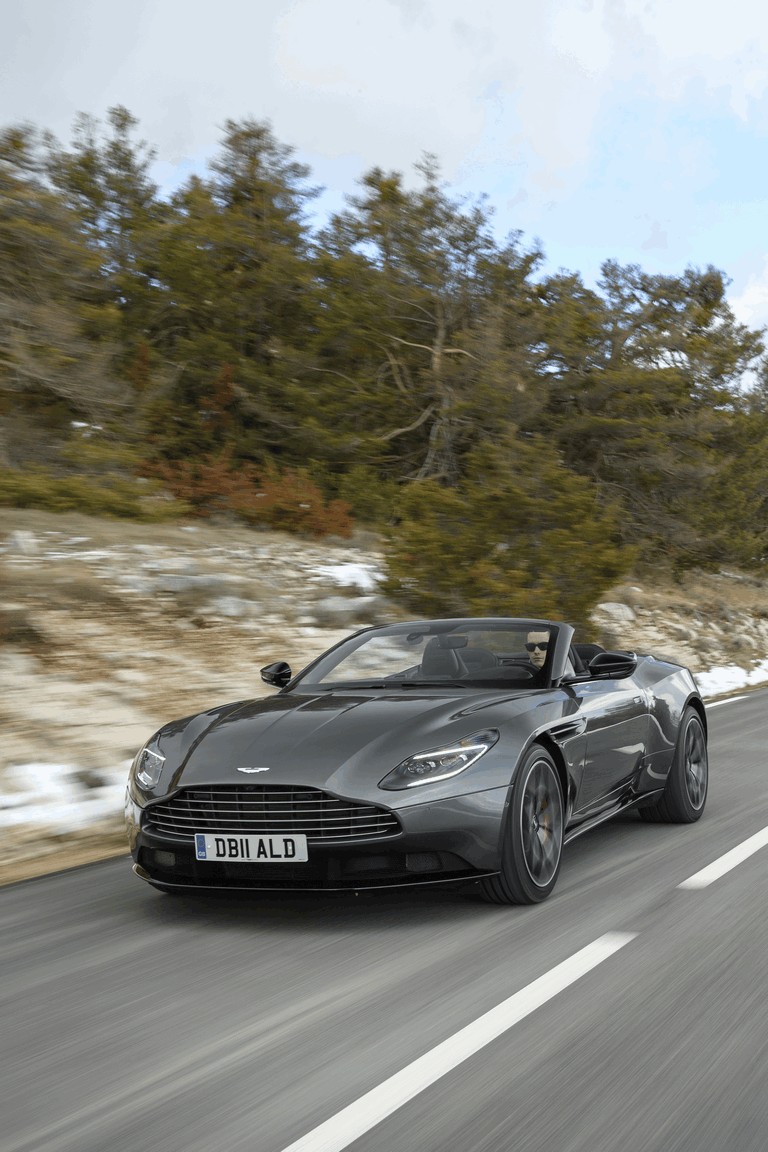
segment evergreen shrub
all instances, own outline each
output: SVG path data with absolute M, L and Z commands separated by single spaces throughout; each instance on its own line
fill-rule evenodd
M 43 468 L 24 470 L 3 467 L 0 471 L 0 506 L 36 509 L 58 512 L 75 511 L 91 515 L 151 522 L 167 521 L 185 514 L 187 510 L 183 503 L 161 496 L 144 481 L 124 477 L 102 476 L 97 479 L 84 475 L 59 476 Z
M 620 543 L 618 510 L 600 506 L 590 482 L 569 472 L 546 442 L 533 439 L 526 442 L 510 435 L 502 444 L 486 446 L 471 453 L 465 477 L 453 488 L 432 480 L 413 482 L 402 491 L 397 522 L 388 535 L 386 591 L 419 615 L 452 617 L 466 615 L 541 617 L 564 620 L 588 628 L 589 612 L 611 586 L 629 571 L 636 554 Z

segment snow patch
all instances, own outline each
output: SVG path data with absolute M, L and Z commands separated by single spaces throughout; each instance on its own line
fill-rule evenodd
M 355 587 L 363 591 L 371 591 L 377 588 L 378 584 L 379 571 L 376 565 L 356 562 L 346 562 L 332 565 L 321 565 L 313 566 L 314 571 L 342 586 L 349 587 Z
M 98 774 L 101 784 L 93 788 L 86 783 L 82 771 L 73 765 L 64 764 L 30 763 L 10 766 L 4 775 L 4 782 L 11 789 L 0 791 L 0 829 L 18 825 L 34 825 L 59 833 L 67 833 L 104 820 L 113 820 L 122 815 L 129 762 L 121 767 L 103 770 Z

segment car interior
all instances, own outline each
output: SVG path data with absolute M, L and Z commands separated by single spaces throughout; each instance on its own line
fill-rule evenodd
M 529 682 L 536 677 L 536 670 L 532 669 L 525 655 L 499 655 L 485 648 L 467 645 L 463 647 L 445 646 L 440 637 L 434 636 L 425 646 L 418 672 L 418 678 L 490 680 L 517 680 Z M 567 671 L 577 674 L 586 672 L 592 658 L 605 650 L 600 645 L 593 643 L 578 643 L 571 646 Z

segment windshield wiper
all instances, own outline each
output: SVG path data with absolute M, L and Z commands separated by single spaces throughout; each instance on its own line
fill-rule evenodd
M 323 690 L 341 690 L 350 691 L 376 689 L 399 688 L 401 684 L 397 681 L 384 681 L 372 680 L 370 681 L 328 682 L 316 684 L 306 684 L 307 688 Z
M 403 681 L 399 686 L 403 688 L 433 688 L 454 687 L 465 688 L 471 686 L 465 681 L 443 680 L 413 680 L 409 681 Z
M 331 682 L 313 685 L 307 683 L 306 688 L 325 690 L 366 691 L 371 689 L 396 690 L 408 688 L 418 688 L 469 687 L 465 681 L 437 680 L 372 680 L 370 681 Z

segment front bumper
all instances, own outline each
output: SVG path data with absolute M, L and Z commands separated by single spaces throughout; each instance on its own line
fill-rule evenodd
M 452 798 L 393 808 L 401 827 L 401 832 L 366 841 L 308 841 L 309 859 L 306 863 L 280 863 L 196 861 L 193 841 L 165 838 L 149 825 L 147 810 L 137 806 L 130 796 L 126 796 L 126 820 L 130 845 L 137 875 L 160 888 L 290 889 L 309 890 L 357 889 L 470 880 L 499 871 L 501 837 L 509 789 L 497 788 Z

